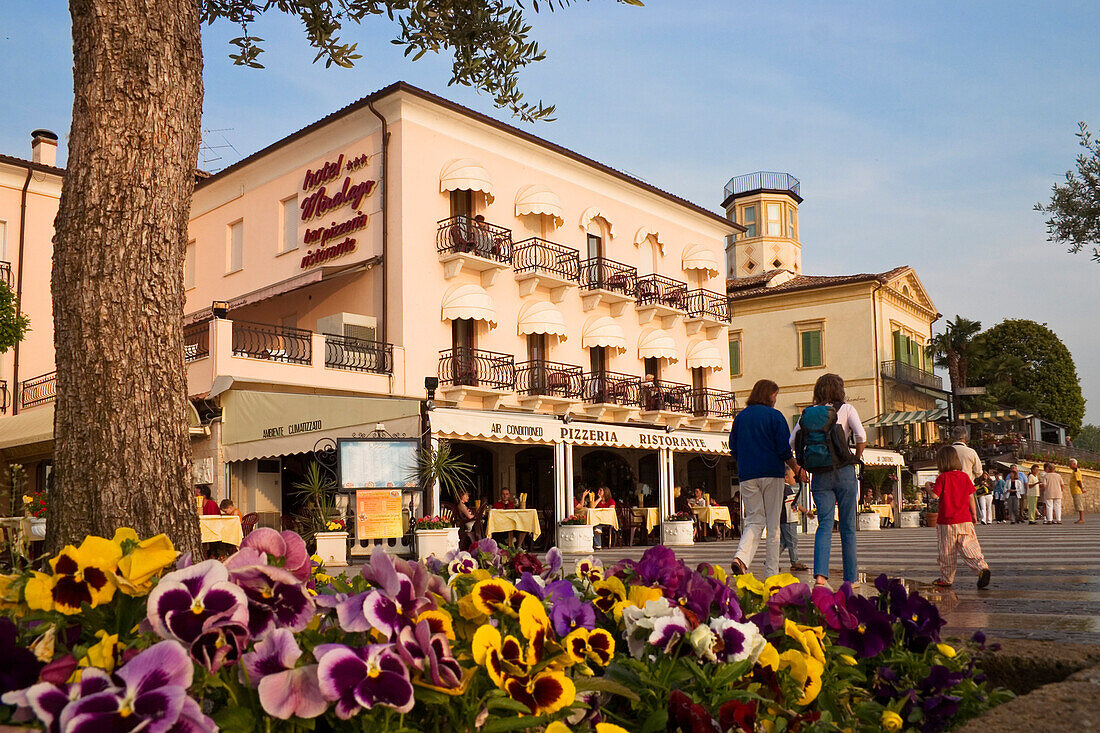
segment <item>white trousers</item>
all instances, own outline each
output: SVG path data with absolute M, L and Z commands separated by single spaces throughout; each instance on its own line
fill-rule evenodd
M 744 526 L 735 556 L 748 568 L 755 555 L 763 533 L 766 528 L 764 579 L 779 573 L 780 540 L 780 524 L 783 508 L 784 478 L 768 478 L 749 479 L 739 484 L 745 513 Z
M 1046 517 L 1046 522 L 1062 522 L 1062 499 L 1045 499 Z
M 988 524 L 992 523 L 994 519 L 993 508 L 993 498 L 992 493 L 976 497 L 979 513 L 979 521 L 983 524 Z

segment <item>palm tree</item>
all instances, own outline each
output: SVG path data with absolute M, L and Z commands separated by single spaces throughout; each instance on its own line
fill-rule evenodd
M 418 479 L 421 487 L 426 491 L 435 483 L 439 483 L 441 498 L 456 501 L 463 489 L 468 489 L 472 482 L 474 466 L 463 460 L 461 455 L 453 452 L 448 441 L 440 440 L 435 448 L 423 448 L 418 453 L 416 466 L 408 477 Z M 431 511 L 438 512 L 439 507 L 430 507 Z
M 968 362 L 972 352 L 974 338 L 981 332 L 981 321 L 976 321 L 956 315 L 954 320 L 947 320 L 944 332 L 933 337 L 928 348 L 935 365 L 947 368 L 953 394 L 952 399 L 955 415 L 960 414 L 960 397 L 956 394 L 958 389 L 967 386 L 967 374 Z

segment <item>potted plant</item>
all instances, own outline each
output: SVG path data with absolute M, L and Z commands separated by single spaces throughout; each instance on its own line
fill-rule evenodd
M 46 493 L 40 490 L 35 490 L 24 494 L 22 498 L 25 514 L 29 519 L 30 527 L 29 532 L 31 541 L 41 541 L 45 539 L 46 533 L 46 512 L 47 508 Z
M 680 511 L 667 516 L 661 524 L 662 544 L 666 546 L 690 546 L 694 544 L 694 517 L 692 513 L 687 511 Z
M 347 566 L 347 542 L 349 534 L 346 530 L 346 524 L 343 519 L 337 518 L 326 523 L 324 531 L 318 531 L 313 534 L 316 544 L 316 554 L 322 558 L 323 564 L 327 567 L 338 567 Z
M 412 526 L 416 539 L 416 545 L 419 559 L 423 561 L 432 556 L 442 559 L 447 553 L 459 549 L 459 531 L 453 520 L 442 516 L 435 515 L 413 519 Z
M 924 511 L 924 522 L 926 527 L 936 527 L 938 522 L 938 518 L 939 500 L 934 498 L 928 501 Z
M 919 527 L 921 524 L 922 504 L 911 502 L 907 502 L 902 504 L 898 526 L 905 528 Z
M 561 521 L 559 525 L 557 546 L 562 552 L 593 553 L 594 531 L 593 526 L 588 524 L 584 517 L 574 514 Z
M 336 482 L 323 474 L 320 464 L 314 461 L 306 469 L 303 481 L 294 484 L 293 487 L 304 500 L 305 511 L 298 519 L 299 534 L 308 542 L 313 541 L 317 555 L 321 556 L 327 567 L 347 566 L 347 541 L 349 536 L 344 519 L 338 515 L 335 504 Z
M 474 467 L 452 451 L 449 441 L 441 440 L 435 446 L 421 449 L 418 453 L 416 466 L 410 477 L 417 480 L 422 490 L 427 492 L 434 484 L 438 484 L 441 499 L 456 501 L 462 492 L 470 486 Z M 450 550 L 458 550 L 460 546 L 459 532 L 452 515 L 443 519 L 435 515 L 434 520 L 446 522 L 445 526 L 430 528 L 437 534 L 420 536 L 415 520 L 413 528 L 417 533 L 418 556 L 422 559 L 434 554 L 441 558 Z M 450 509 L 444 510 L 440 507 L 426 506 L 426 511 L 447 515 L 451 513 Z M 438 540 L 450 542 L 449 547 L 437 552 L 440 548 L 432 544 Z M 420 549 L 423 543 L 427 543 L 428 551 Z M 437 530 L 448 530 L 442 534 Z M 424 531 L 430 529 L 425 525 Z
M 858 519 L 857 527 L 859 531 L 877 531 L 881 529 L 881 518 L 879 514 L 869 507 L 865 506 L 860 508 L 857 519 Z

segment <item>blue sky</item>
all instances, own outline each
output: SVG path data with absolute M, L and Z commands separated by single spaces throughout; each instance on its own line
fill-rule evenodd
M 802 181 L 801 227 L 804 270 L 816 274 L 882 271 L 903 263 L 914 265 L 945 319 L 959 313 L 991 325 L 1010 316 L 1047 322 L 1072 350 L 1088 401 L 1087 420 L 1100 424 L 1100 344 L 1095 325 L 1100 306 L 1100 266 L 1046 242 L 1043 217 L 1031 209 L 1074 162 L 1078 119 L 1100 126 L 1100 45 L 1095 42 L 1100 6 L 1091 2 L 967 3 L 649 1 L 644 9 L 596 0 L 530 18 L 548 59 L 526 71 L 521 81 L 528 97 L 556 104 L 558 121 L 530 126 L 533 132 L 717 210 L 724 182 L 733 175 L 762 169 L 788 171 Z M 346 30 L 346 39 L 358 41 L 363 57 L 353 71 L 316 66 L 299 29 L 289 20 L 271 18 L 256 25 L 255 34 L 267 39 L 264 71 L 232 67 L 227 43 L 239 30 L 224 24 L 204 29 L 205 85 L 204 124 L 211 144 L 233 143 L 210 168 L 223 166 L 398 78 L 506 120 L 508 115 L 469 89 L 446 87 L 450 65 L 446 57 L 409 63 L 389 41 L 395 28 L 382 18 Z M 71 112 L 71 47 L 65 3 L 7 0 L 0 5 L 0 73 L 6 91 L 0 125 L 0 152 L 28 156 L 30 129 L 44 126 L 62 134 L 62 155 Z

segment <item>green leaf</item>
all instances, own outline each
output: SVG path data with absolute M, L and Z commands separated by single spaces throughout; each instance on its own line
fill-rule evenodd
M 596 691 L 605 692 L 623 697 L 636 702 L 641 699 L 635 692 L 625 685 L 619 683 L 605 677 L 582 677 L 574 680 L 575 687 L 578 692 Z
M 249 707 L 238 706 L 226 706 L 215 712 L 212 718 L 222 732 L 229 733 L 250 733 L 261 727 Z
M 507 731 L 512 731 L 525 730 L 547 724 L 553 720 L 552 716 L 545 715 L 543 716 L 518 716 L 511 718 L 506 718 L 490 721 L 481 729 L 482 733 L 499 733 Z

